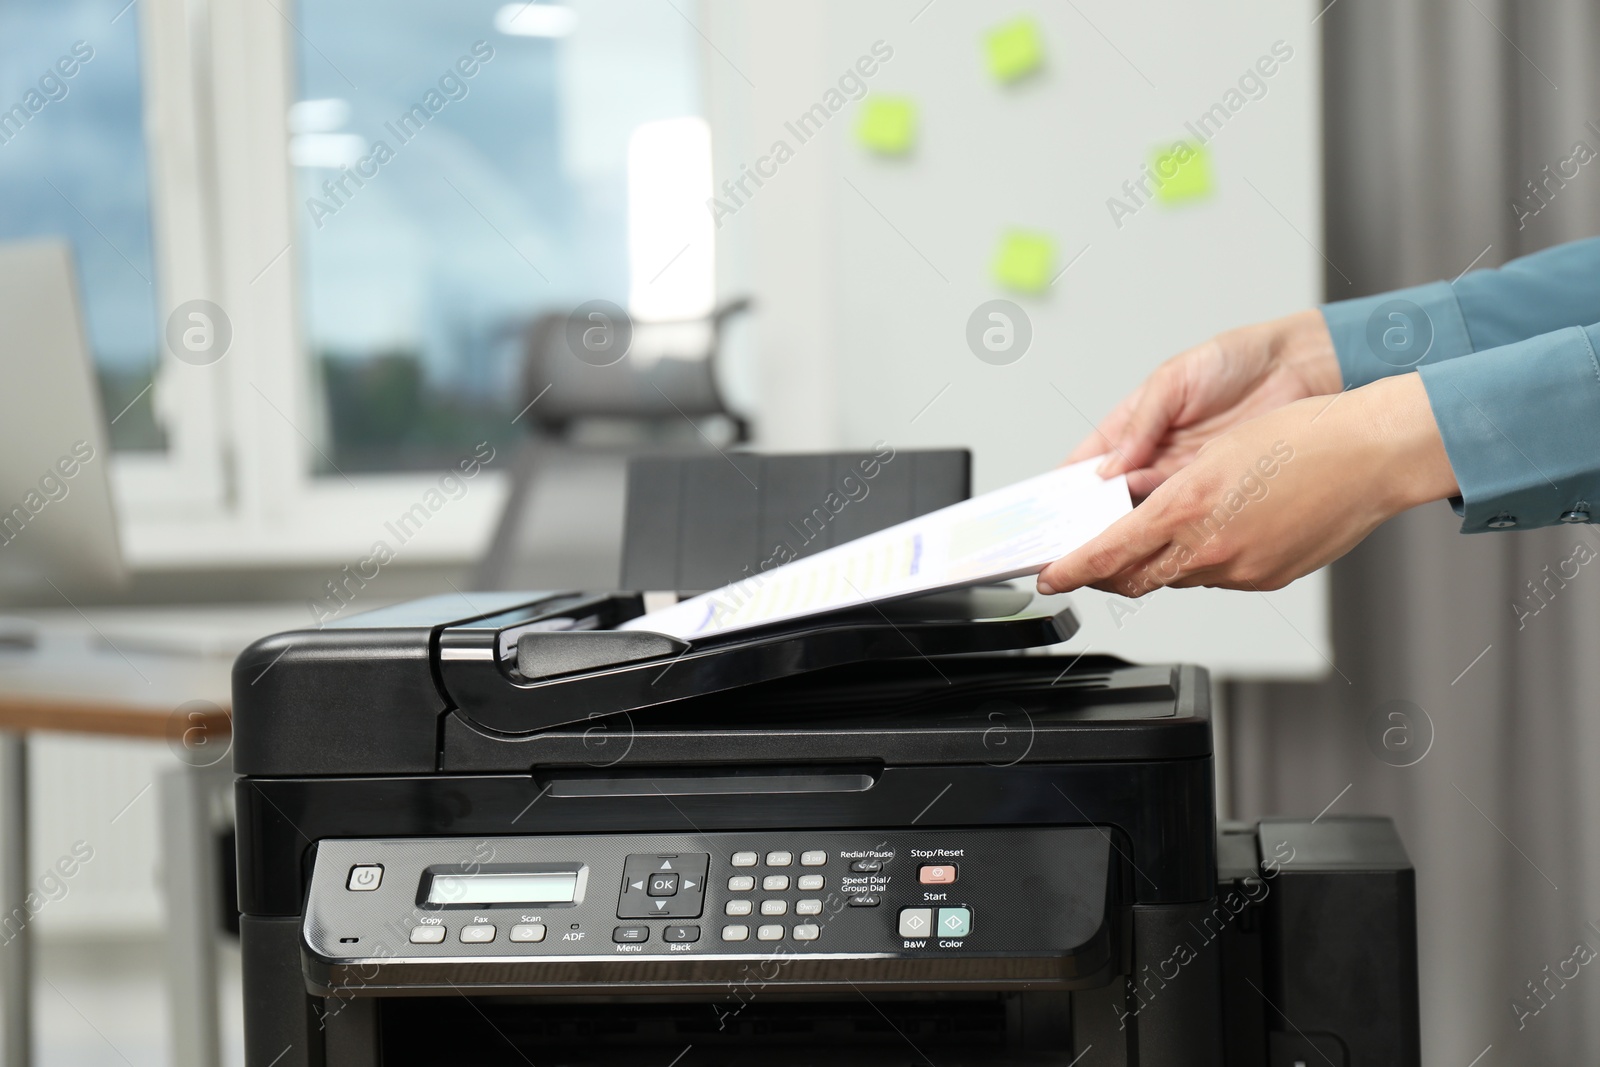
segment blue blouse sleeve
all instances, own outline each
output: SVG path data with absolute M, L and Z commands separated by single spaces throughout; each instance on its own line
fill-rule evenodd
M 1501 347 L 1439 361 L 1429 360 L 1419 371 L 1462 495 L 1452 503 L 1463 518 L 1463 533 L 1591 522 L 1600 514 L 1600 332 L 1599 324 L 1563 329 Z
M 1590 238 L 1519 258 L 1500 268 L 1468 273 L 1453 283 L 1439 282 L 1323 306 L 1323 310 L 1343 372 L 1346 387 L 1357 387 L 1387 376 L 1506 346 L 1565 328 L 1600 322 L 1600 238 Z

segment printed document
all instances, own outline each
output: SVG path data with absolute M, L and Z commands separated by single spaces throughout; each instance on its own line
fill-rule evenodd
M 1102 479 L 1094 472 L 1102 460 L 1094 459 L 1057 469 L 802 558 L 749 575 L 733 583 L 626 622 L 620 628 L 661 633 L 686 640 L 870 604 L 886 600 L 1034 574 L 1090 540 L 1132 509 L 1125 478 Z

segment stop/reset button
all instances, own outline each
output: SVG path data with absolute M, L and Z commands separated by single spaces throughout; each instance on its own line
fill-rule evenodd
M 919 883 L 924 884 L 938 885 L 955 883 L 957 876 L 956 866 L 947 864 L 945 865 L 922 865 L 919 869 Z

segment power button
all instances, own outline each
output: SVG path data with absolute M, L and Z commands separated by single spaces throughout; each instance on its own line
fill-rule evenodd
M 347 882 L 347 890 L 352 891 L 372 891 L 379 888 L 383 873 L 383 868 L 379 865 L 356 865 L 351 868 Z

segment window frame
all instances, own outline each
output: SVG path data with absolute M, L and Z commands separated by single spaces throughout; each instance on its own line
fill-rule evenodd
M 220 361 L 196 368 L 163 353 L 155 388 L 170 446 L 164 456 L 118 453 L 111 465 L 125 555 L 131 567 L 146 570 L 339 564 L 362 559 L 382 532 L 383 522 L 415 505 L 443 473 L 313 475 L 322 412 L 317 408 L 300 326 L 292 169 L 288 157 L 287 109 L 294 96 L 294 26 L 282 0 L 259 4 L 208 3 L 203 0 L 145 0 L 139 12 L 159 308 L 164 312 L 197 295 L 218 304 L 230 320 L 233 342 Z M 470 562 L 485 549 L 507 494 L 510 457 L 503 447 L 466 495 L 443 510 L 405 555 L 407 563 Z

